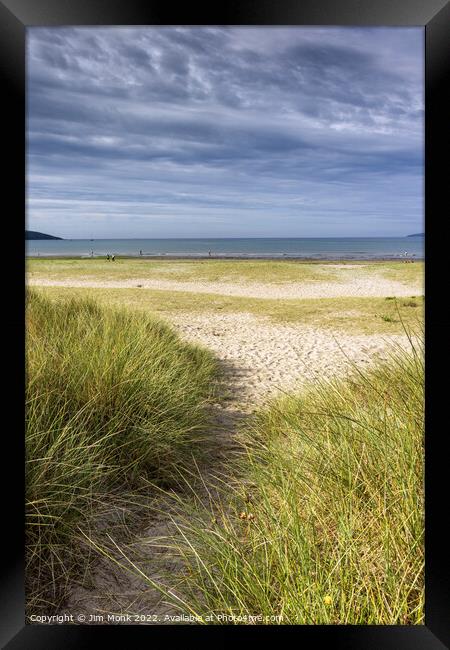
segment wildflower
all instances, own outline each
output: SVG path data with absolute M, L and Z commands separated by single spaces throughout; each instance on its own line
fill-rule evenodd
M 254 520 L 255 518 L 254 514 L 250 513 L 247 515 L 247 519 L 250 520 Z
M 239 517 L 241 520 L 245 520 L 247 517 L 246 513 L 245 512 L 241 512 L 239 516 Z
M 329 606 L 330 605 L 332 604 L 332 600 L 331 596 L 327 595 L 328 596 L 325 596 L 323 600 L 325 605 Z

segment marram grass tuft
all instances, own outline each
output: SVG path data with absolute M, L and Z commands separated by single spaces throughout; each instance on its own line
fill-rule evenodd
M 79 545 L 80 531 L 86 526 L 99 498 L 119 486 L 131 488 L 138 484 L 141 476 L 168 485 L 177 467 L 189 458 L 207 422 L 207 405 L 212 395 L 216 370 L 214 358 L 205 350 L 182 342 L 169 327 L 146 315 L 120 309 L 101 307 L 91 300 L 75 299 L 50 300 L 34 290 L 27 293 L 26 328 L 26 503 L 27 607 L 35 613 L 42 607 L 47 612 L 62 602 L 66 582 L 84 571 L 88 560 Z

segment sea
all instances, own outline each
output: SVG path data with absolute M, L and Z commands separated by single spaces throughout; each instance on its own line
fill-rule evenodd
M 150 239 L 74 239 L 52 240 L 26 240 L 26 255 L 32 257 L 103 257 L 107 255 L 155 258 L 165 257 L 172 258 L 204 258 L 281 259 L 285 258 L 319 260 L 357 260 L 413 258 L 419 260 L 424 259 L 424 237 L 372 237 L 368 238 L 354 237 L 341 237 L 337 238 L 248 238 Z

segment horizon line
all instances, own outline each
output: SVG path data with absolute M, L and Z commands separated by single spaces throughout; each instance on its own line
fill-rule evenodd
M 138 241 L 143 240 L 208 240 L 212 239 L 217 240 L 242 239 L 370 239 L 393 238 L 403 238 L 413 236 L 424 236 L 426 233 L 413 233 L 405 235 L 357 235 L 347 236 L 343 235 L 339 236 L 334 235 L 328 236 L 285 236 L 281 237 L 277 236 L 252 237 L 244 236 L 220 237 L 208 236 L 210 237 L 103 237 L 61 237 L 60 240 L 75 241 L 120 240 Z M 46 240 L 49 241 L 58 241 L 56 240 Z M 52 235 L 56 237 L 58 235 Z

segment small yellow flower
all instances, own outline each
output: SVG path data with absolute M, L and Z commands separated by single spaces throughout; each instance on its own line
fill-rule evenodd
M 330 605 L 332 604 L 332 600 L 331 596 L 327 595 L 328 596 L 325 596 L 323 600 L 325 605 L 329 606 Z
M 254 520 L 255 518 L 254 514 L 250 513 L 247 515 L 247 519 L 250 520 Z
M 240 519 L 243 520 L 247 518 L 247 516 L 245 512 L 241 512 L 239 516 Z

